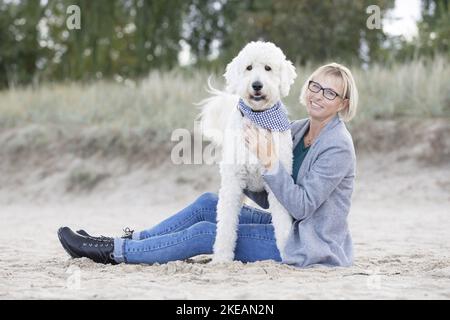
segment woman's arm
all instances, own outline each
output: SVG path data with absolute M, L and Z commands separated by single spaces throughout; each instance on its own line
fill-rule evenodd
M 306 174 L 297 185 L 280 161 L 274 166 L 276 170 L 263 173 L 263 177 L 266 183 L 278 200 L 295 219 L 302 220 L 313 214 L 331 194 L 342 180 L 348 174 L 354 160 L 352 151 L 342 146 L 331 146 L 322 151 L 312 166 L 311 170 Z

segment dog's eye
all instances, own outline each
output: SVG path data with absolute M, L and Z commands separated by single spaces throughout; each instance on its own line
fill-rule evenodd
M 252 65 L 248 65 L 250 66 L 247 66 L 246 70 L 251 71 L 252 69 Z
M 272 69 L 270 66 L 266 65 L 265 68 L 266 71 L 271 71 Z

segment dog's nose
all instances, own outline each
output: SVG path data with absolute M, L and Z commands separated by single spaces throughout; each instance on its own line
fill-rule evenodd
M 259 91 L 263 88 L 263 84 L 259 81 L 256 81 L 252 83 L 252 87 L 255 91 Z

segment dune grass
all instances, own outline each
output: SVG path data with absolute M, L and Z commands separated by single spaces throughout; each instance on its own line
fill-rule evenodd
M 70 83 L 42 84 L 36 88 L 30 87 L 12 89 L 0 92 L 0 128 L 20 127 L 30 125 L 68 127 L 91 127 L 138 133 L 151 129 L 158 133 L 154 138 L 158 140 L 168 140 L 172 131 L 176 128 L 186 128 L 192 131 L 198 108 L 193 104 L 207 97 L 206 85 L 209 74 L 205 71 L 196 71 L 175 70 L 168 72 L 153 71 L 146 78 L 133 82 L 128 80 L 120 83 L 112 81 L 101 81 L 86 83 Z M 450 117 L 450 63 L 444 58 L 437 58 L 431 61 L 420 60 L 388 67 L 377 65 L 366 68 L 352 68 L 360 93 L 360 104 L 355 122 L 371 119 L 393 119 L 401 117 Z M 284 101 L 290 110 L 291 118 L 300 118 L 306 116 L 305 109 L 297 103 L 302 84 L 316 66 L 297 67 L 298 77 L 289 95 Z M 213 85 L 219 88 L 223 88 L 223 77 L 216 73 L 213 77 Z

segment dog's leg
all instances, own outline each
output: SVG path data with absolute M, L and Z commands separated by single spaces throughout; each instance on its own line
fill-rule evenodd
M 272 223 L 274 227 L 276 241 L 282 260 L 284 257 L 284 250 L 287 240 L 292 224 L 293 220 L 291 216 L 283 206 L 279 202 L 270 190 L 268 193 L 268 198 L 270 209 L 269 209 L 272 215 Z
M 239 178 L 233 173 L 229 173 L 225 175 L 222 175 L 221 187 L 219 191 L 217 209 L 217 226 L 216 237 L 213 250 L 214 252 L 212 263 L 228 262 L 234 260 L 234 253 L 237 237 L 237 232 L 239 220 L 239 216 L 242 205 L 243 197 L 244 197 L 242 183 Z
M 276 198 L 274 194 L 268 189 L 268 199 L 270 211 L 272 215 L 272 222 L 274 226 L 276 240 L 278 249 L 279 249 L 281 257 L 284 258 L 284 250 L 291 227 L 292 227 L 293 219 L 284 207 Z M 272 133 L 275 150 L 276 150 L 279 155 L 279 159 L 286 169 L 286 170 L 290 175 L 292 172 L 293 157 L 291 131 L 289 130 L 281 133 L 275 132 Z

